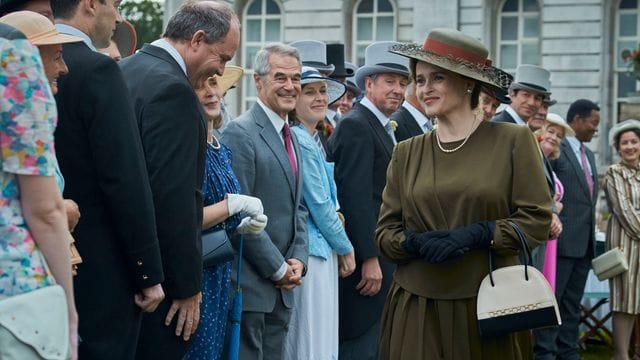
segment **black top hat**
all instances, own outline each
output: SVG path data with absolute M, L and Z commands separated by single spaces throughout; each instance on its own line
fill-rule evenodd
M 333 73 L 332 73 L 330 77 L 351 77 L 355 75 L 355 72 L 351 69 L 345 68 L 345 59 L 344 44 L 327 44 L 326 49 L 327 53 L 326 56 L 328 64 L 332 64 L 336 67 Z

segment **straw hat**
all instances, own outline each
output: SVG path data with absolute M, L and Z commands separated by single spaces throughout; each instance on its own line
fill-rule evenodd
M 320 71 L 313 67 L 303 66 L 302 68 L 301 85 L 303 86 L 307 84 L 324 81 L 327 87 L 328 103 L 330 105 L 342 97 L 346 91 L 346 87 L 343 83 L 331 78 L 323 76 Z
M 435 28 L 429 32 L 423 45 L 413 44 L 405 44 L 394 46 L 390 51 L 394 53 L 428 63 L 478 81 L 486 85 L 504 89 L 507 89 L 510 84 L 510 79 L 506 77 L 504 72 L 491 66 L 491 62 L 488 58 L 488 49 L 479 41 L 459 31 L 445 28 Z
M 621 133 L 628 130 L 635 129 L 640 130 L 640 121 L 635 119 L 629 119 L 618 123 L 611 128 L 609 132 L 609 142 L 611 146 L 615 146 L 614 141 L 616 136 Z
M 224 94 L 236 84 L 244 74 L 244 69 L 241 67 L 231 65 L 227 65 L 222 76 L 216 76 L 217 83 L 220 90 L 221 90 L 221 94 Z
M 122 59 L 135 53 L 137 42 L 137 34 L 135 28 L 131 23 L 126 20 L 122 22 L 117 24 L 113 37 L 114 42 L 115 42 L 122 57 Z
M 405 57 L 389 52 L 392 47 L 401 44 L 391 41 L 382 41 L 380 42 L 375 42 L 365 48 L 365 65 L 359 68 L 356 73 L 355 83 L 363 92 L 365 89 L 365 78 L 374 74 L 387 73 L 397 74 L 408 77 L 409 75 L 409 62 Z
M 40 14 L 30 11 L 17 11 L 6 15 L 0 18 L 0 22 L 11 26 L 22 32 L 32 44 L 37 46 L 44 45 L 48 45 L 78 42 L 83 40 L 79 37 L 59 33 L 52 22 L 46 17 Z
M 575 132 L 566 122 L 560 115 L 553 113 L 548 113 L 546 119 L 544 120 L 548 123 L 559 126 L 563 128 L 565 132 L 565 136 L 575 136 Z

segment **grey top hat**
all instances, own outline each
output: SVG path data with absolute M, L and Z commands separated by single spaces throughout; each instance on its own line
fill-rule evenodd
M 325 42 L 314 40 L 300 40 L 290 43 L 289 45 L 297 49 L 299 52 L 302 65 L 316 68 L 325 75 L 330 75 L 335 69 L 334 65 L 328 64 L 327 61 L 327 51 Z
M 550 96 L 551 83 L 550 78 L 550 72 L 542 67 L 534 65 L 524 64 L 517 67 L 514 82 L 510 85 L 510 90 L 520 90 L 522 89 L 543 94 L 546 97 Z
M 390 73 L 402 75 L 408 77 L 409 75 L 409 62 L 408 58 L 389 52 L 390 47 L 400 44 L 398 42 L 388 41 L 383 42 L 375 42 L 368 46 L 365 51 L 365 65 L 358 69 L 356 73 L 356 84 L 361 90 L 365 91 L 365 78 L 371 75 L 383 73 Z

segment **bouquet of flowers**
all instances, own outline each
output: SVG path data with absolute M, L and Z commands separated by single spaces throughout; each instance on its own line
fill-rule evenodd
M 629 70 L 634 73 L 640 73 L 640 47 L 632 50 L 626 49 L 623 50 L 621 55 L 624 62 L 629 64 Z

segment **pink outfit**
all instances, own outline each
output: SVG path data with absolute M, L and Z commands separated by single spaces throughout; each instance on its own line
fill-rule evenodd
M 556 275 L 557 255 L 557 239 L 551 239 L 547 241 L 544 262 L 543 273 L 546 279 L 547 279 L 553 290 L 555 292 Z M 564 189 L 562 184 L 553 172 L 556 190 L 556 194 L 554 198 L 555 201 L 561 201 L 564 193 Z

